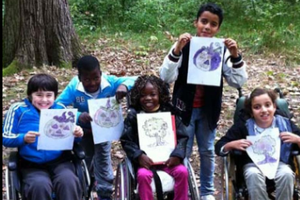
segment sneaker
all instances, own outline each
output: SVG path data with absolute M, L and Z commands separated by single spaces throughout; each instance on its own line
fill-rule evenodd
M 212 195 L 208 195 L 204 196 L 201 196 L 201 200 L 215 200 L 214 196 Z

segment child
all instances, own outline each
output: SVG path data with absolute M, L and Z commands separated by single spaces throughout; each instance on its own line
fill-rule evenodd
M 151 169 L 157 168 L 163 170 L 175 178 L 174 200 L 186 200 L 188 197 L 188 171 L 182 163 L 185 156 L 186 143 L 188 139 L 185 127 L 176 115 L 176 127 L 177 145 L 175 149 L 171 154 L 169 159 L 165 163 L 164 165 L 157 166 L 153 166 L 153 162 L 139 146 L 137 124 L 137 113 L 149 113 L 170 111 L 171 112 L 175 111 L 169 102 L 170 101 L 169 94 L 168 85 L 159 78 L 153 75 L 144 75 L 137 79 L 132 89 L 130 98 L 131 102 L 131 105 L 124 123 L 124 130 L 121 139 L 122 146 L 128 157 L 134 164 L 138 168 L 137 173 L 138 188 L 139 194 L 141 200 L 153 200 L 153 194 L 150 186 L 153 175 Z
M 88 55 L 83 57 L 77 62 L 78 75 L 72 79 L 56 100 L 66 106 L 73 105 L 73 107 L 78 109 L 78 123 L 83 129 L 85 134 L 82 140 L 82 144 L 86 154 L 86 158 L 87 166 L 91 169 L 92 158 L 93 160 L 93 172 L 96 181 L 95 186 L 98 196 L 101 200 L 110 199 L 113 191 L 113 181 L 114 177 L 113 172 L 110 153 L 111 147 L 111 142 L 106 142 L 94 145 L 90 121 L 91 123 L 92 119 L 88 112 L 88 100 L 93 99 L 104 98 L 116 95 L 117 102 L 126 96 L 128 90 L 130 90 L 133 85 L 136 78 L 134 77 L 118 77 L 104 74 L 100 69 L 100 65 L 96 57 Z M 100 132 L 95 134 L 101 134 Z
M 221 155 L 225 155 L 230 151 L 236 149 L 245 152 L 239 161 L 243 167 L 244 179 L 245 179 L 250 199 L 269 199 L 266 190 L 265 177 L 252 161 L 245 151 L 247 147 L 252 145 L 250 141 L 246 140 L 246 136 L 259 134 L 267 129 L 279 128 L 281 143 L 280 161 L 275 177 L 276 193 L 276 199 L 283 200 L 288 199 L 292 199 L 295 175 L 289 165 L 291 158 L 290 153 L 292 149 L 292 142 L 300 147 L 300 129 L 290 120 L 280 115 L 280 111 L 277 111 L 275 102 L 277 97 L 275 92 L 259 88 L 256 88 L 246 100 L 245 103 L 245 113 L 249 116 L 246 121 L 242 119 L 232 126 L 228 131 L 216 144 L 216 154 Z
M 74 166 L 71 162 L 71 151 L 59 151 L 37 150 L 37 144 L 39 132 L 40 109 L 61 109 L 65 107 L 54 102 L 58 92 L 58 82 L 52 76 L 45 74 L 38 74 L 30 78 L 27 87 L 27 93 L 28 97 L 23 102 L 17 103 L 12 105 L 6 114 L 3 124 L 3 146 L 16 148 L 17 146 L 20 157 L 19 166 L 21 166 L 22 182 L 22 199 L 38 200 L 43 199 L 51 199 L 52 193 L 54 190 L 57 199 L 69 199 L 80 200 L 82 196 L 82 191 L 79 180 L 75 174 L 75 170 Z M 74 137 L 83 137 L 83 130 L 78 126 L 76 126 L 74 132 Z
M 187 77 L 190 41 L 193 36 L 187 33 L 180 35 L 178 41 L 174 44 L 165 58 L 160 69 L 160 77 L 169 84 L 175 81 L 173 96 L 173 104 L 182 111 L 182 119 L 184 124 L 188 126 L 187 130 L 189 136 L 189 140 L 187 144 L 187 157 L 190 157 L 192 150 L 195 135 L 198 145 L 198 150 L 200 154 L 200 179 L 201 185 L 200 190 L 202 199 L 214 199 L 214 183 L 213 179 L 214 173 L 214 142 L 217 124 L 220 114 L 221 108 L 223 84 L 223 79 L 220 80 L 220 86 L 193 85 L 187 83 Z M 224 41 L 226 47 L 226 51 L 224 57 L 224 61 L 230 56 L 230 63 L 224 62 L 222 68 L 222 74 L 230 86 L 238 88 L 244 84 L 247 78 L 246 70 L 246 65 L 239 53 L 236 41 L 227 37 Z M 201 6 L 197 14 L 194 24 L 196 31 L 196 36 L 201 37 L 214 37 L 219 31 L 223 18 L 223 12 L 216 4 L 209 3 Z

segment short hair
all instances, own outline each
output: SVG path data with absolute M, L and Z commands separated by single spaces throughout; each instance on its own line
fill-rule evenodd
M 100 64 L 97 58 L 91 55 L 86 55 L 79 59 L 79 61 L 77 63 L 77 67 L 79 75 L 84 71 L 92 71 L 97 68 L 101 72 L 100 68 Z
M 198 20 L 200 16 L 201 16 L 203 12 L 208 11 L 218 16 L 219 18 L 219 27 L 221 26 L 223 19 L 223 10 L 217 5 L 213 3 L 207 3 L 202 5 L 201 5 L 198 11 L 196 19 Z
M 27 96 L 30 97 L 32 93 L 39 91 L 50 91 L 54 92 L 55 96 L 56 97 L 58 93 L 58 83 L 56 79 L 50 75 L 48 74 L 42 73 L 32 76 L 29 80 L 27 86 Z
M 244 105 L 245 113 L 248 118 L 252 117 L 253 113 L 252 112 L 252 100 L 256 97 L 265 94 L 267 94 L 270 98 L 273 104 L 276 106 L 276 102 L 277 96 L 276 92 L 272 90 L 260 88 L 256 88 L 251 92 L 250 96 L 247 97 L 244 103 Z
M 170 98 L 169 85 L 161 79 L 158 77 L 154 75 L 142 75 L 137 78 L 134 85 L 130 91 L 130 106 L 134 107 L 136 109 L 141 109 L 140 100 L 141 96 L 141 92 L 144 87 L 145 89 L 145 87 L 147 83 L 151 83 L 152 85 L 158 89 L 159 95 L 159 103 L 161 104 L 165 104 L 170 102 Z

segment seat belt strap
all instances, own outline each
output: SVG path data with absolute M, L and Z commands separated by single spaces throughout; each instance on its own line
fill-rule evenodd
M 159 175 L 158 175 L 156 170 L 154 169 L 150 170 L 152 171 L 155 184 L 157 199 L 158 200 L 163 200 L 163 196 L 162 185 Z

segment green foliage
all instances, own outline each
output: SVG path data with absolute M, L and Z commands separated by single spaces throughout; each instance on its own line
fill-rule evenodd
M 199 6 L 208 1 L 200 0 L 139 0 L 70 0 L 69 2 L 74 23 L 79 34 L 83 37 L 97 36 L 117 33 L 122 32 L 122 37 L 132 40 L 145 46 L 148 46 L 149 38 L 154 35 L 158 39 L 156 42 L 152 41 L 151 46 L 154 48 L 161 48 L 168 49 L 171 43 L 164 33 L 168 31 L 174 38 L 185 32 L 196 33 L 193 25 Z M 300 41 L 300 5 L 299 0 L 268 0 L 262 1 L 250 0 L 215 0 L 214 2 L 222 7 L 224 11 L 224 20 L 219 33 L 216 37 L 230 37 L 238 41 L 240 47 L 250 53 L 261 54 L 266 54 L 272 52 L 278 54 L 285 54 L 288 60 L 300 63 L 299 51 Z

